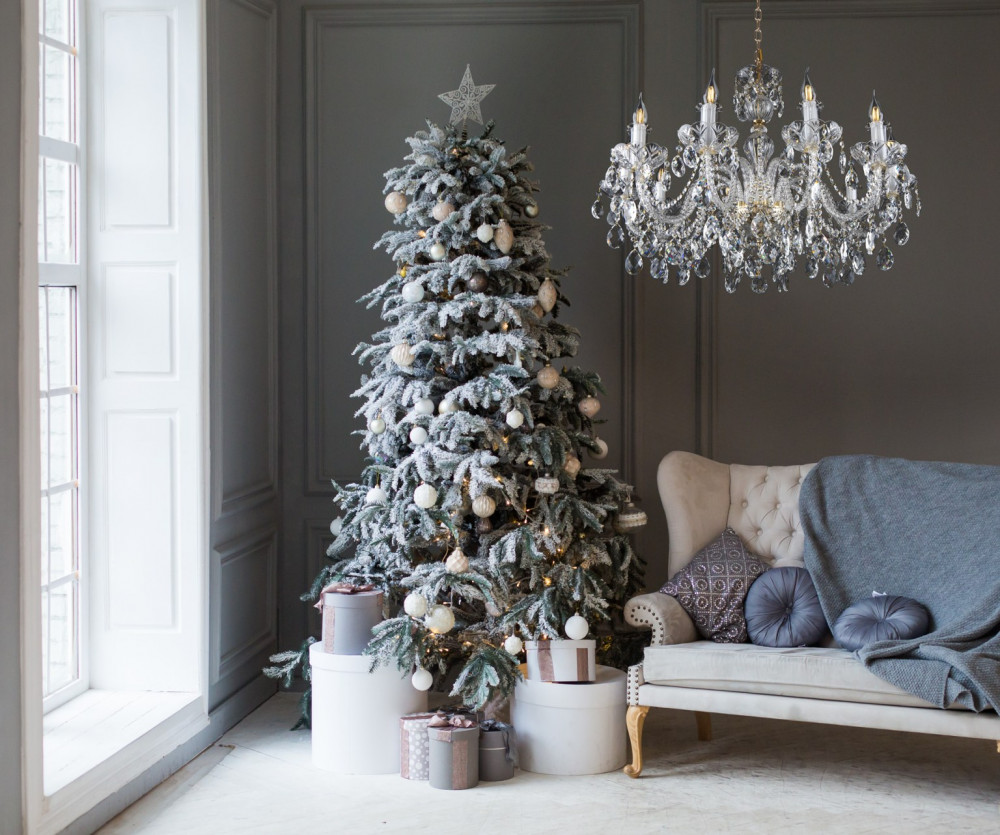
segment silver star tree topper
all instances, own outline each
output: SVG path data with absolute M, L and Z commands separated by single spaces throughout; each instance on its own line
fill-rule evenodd
M 494 84 L 476 86 L 473 81 L 469 65 L 468 64 L 458 89 L 438 95 L 440 99 L 452 107 L 450 122 L 456 125 L 469 119 L 483 125 L 480 103 L 494 88 Z

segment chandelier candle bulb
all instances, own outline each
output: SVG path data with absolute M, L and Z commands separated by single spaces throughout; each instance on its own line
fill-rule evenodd
M 809 76 L 809 70 L 807 67 L 802 87 L 802 105 L 803 120 L 802 143 L 804 148 L 812 148 L 817 145 L 816 131 L 818 116 L 818 103 L 815 96 L 815 91 Z
M 878 154 L 880 160 L 884 161 L 887 155 L 886 140 L 886 127 L 885 120 L 874 91 L 873 92 L 869 113 L 870 119 L 870 129 L 871 141 Z
M 715 70 L 713 69 L 705 94 L 701 108 L 701 123 L 704 133 L 704 141 L 709 144 L 715 142 L 715 130 L 717 106 L 717 98 L 718 90 L 715 79 Z
M 633 121 L 631 127 L 631 142 L 634 147 L 643 147 L 646 141 L 647 117 L 647 113 L 643 101 L 641 93 L 638 105 L 633 115 Z

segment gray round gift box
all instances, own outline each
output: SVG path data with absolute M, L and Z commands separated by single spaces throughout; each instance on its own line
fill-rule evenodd
M 382 621 L 382 608 L 383 592 L 376 590 L 351 593 L 325 592 L 323 602 L 323 648 L 325 652 L 340 655 L 361 655 L 372 638 L 371 629 Z
M 479 742 L 479 778 L 483 781 L 500 781 L 511 779 L 514 775 L 514 768 L 513 757 L 508 755 L 508 743 L 505 738 L 510 739 L 510 731 L 498 730 L 482 730 Z
M 446 727 L 428 727 L 429 749 L 429 783 L 434 788 L 450 790 L 468 789 L 477 785 L 479 781 L 479 727 L 463 728 L 444 726 Z

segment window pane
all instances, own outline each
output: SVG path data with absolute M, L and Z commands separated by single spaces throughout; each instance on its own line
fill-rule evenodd
M 47 332 L 48 306 L 47 302 L 48 298 L 47 290 L 43 287 L 39 289 L 39 324 L 40 378 L 39 387 L 42 392 L 48 391 L 48 339 Z M 45 429 L 43 425 L 43 438 L 45 433 Z
M 75 559 L 75 551 L 76 537 L 74 520 L 75 514 L 76 490 L 68 490 L 51 494 L 49 498 L 49 582 L 53 582 L 76 570 Z
M 76 238 L 76 217 L 77 205 L 76 201 L 77 169 L 76 165 L 51 158 L 43 158 L 43 177 L 42 181 L 44 205 L 44 256 L 40 260 L 50 263 L 77 263 Z
M 47 323 L 48 339 L 49 388 L 53 389 L 69 387 L 75 383 L 75 370 L 73 362 L 75 289 L 67 287 L 49 287 L 48 292 L 48 319 Z
M 43 44 L 41 48 L 43 57 L 42 96 L 42 135 L 67 142 L 75 142 L 75 58 L 65 51 Z
M 49 397 L 49 472 L 50 488 L 73 481 L 75 477 L 75 433 L 74 396 L 70 394 Z
M 74 4 L 73 0 L 40 0 L 40 32 L 52 38 L 67 43 L 73 43 L 72 21 L 71 12 Z
M 43 490 L 49 489 L 51 482 L 49 476 L 49 401 L 47 396 L 43 396 L 40 401 L 40 427 L 41 449 L 41 485 Z
M 49 685 L 49 673 L 47 660 L 49 656 L 49 639 L 50 629 L 49 606 L 49 593 L 43 590 L 42 597 L 42 647 L 43 695 L 47 696 L 51 691 Z
M 41 576 L 43 585 L 47 584 L 50 579 L 49 564 L 49 501 L 47 497 L 43 496 L 41 500 Z
M 74 637 L 76 630 L 76 582 L 68 582 L 50 590 L 48 595 L 49 601 L 48 610 L 49 630 L 48 653 L 47 659 L 49 692 L 53 692 L 70 683 L 76 678 L 76 650 Z

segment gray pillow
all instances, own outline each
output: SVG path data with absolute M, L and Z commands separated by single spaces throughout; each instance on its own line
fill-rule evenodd
M 745 601 L 745 615 L 750 642 L 758 645 L 772 647 L 814 646 L 826 635 L 827 624 L 814 585 L 807 570 L 800 567 L 779 567 L 767 571 L 752 584 Z
M 890 595 L 880 595 L 862 600 L 845 609 L 833 626 L 833 636 L 843 648 L 854 651 L 876 641 L 893 640 L 905 640 L 927 634 L 930 620 L 928 611 L 921 603 L 909 598 Z
M 757 555 L 748 551 L 737 533 L 728 527 L 716 539 L 696 554 L 688 564 L 667 581 L 660 591 L 674 597 L 691 617 L 701 637 L 722 643 L 738 643 L 747 641 L 747 632 L 744 614 L 744 602 L 752 582 L 769 568 Z

